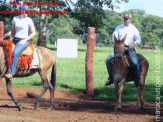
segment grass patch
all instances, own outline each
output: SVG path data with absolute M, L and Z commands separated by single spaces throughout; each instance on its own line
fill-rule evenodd
M 78 58 L 74 59 L 62 58 L 56 58 L 57 62 L 57 76 L 56 89 L 61 90 L 67 91 L 71 91 L 75 93 L 85 93 L 85 66 L 86 46 L 79 46 L 78 51 Z M 98 99 L 107 100 L 115 100 L 115 90 L 113 85 L 106 87 L 104 85 L 108 76 L 105 64 L 105 59 L 106 61 L 107 56 L 109 56 L 113 49 L 114 48 L 104 47 L 95 47 L 94 54 L 94 68 L 93 66 L 94 74 L 94 83 L 95 93 Z M 146 80 L 146 84 L 144 94 L 144 100 L 150 102 L 155 102 L 155 98 L 156 92 L 155 88 L 156 80 L 156 73 L 154 72 L 156 68 L 156 54 L 154 51 L 150 51 L 137 49 L 136 51 L 144 56 L 148 59 L 150 65 L 148 73 Z M 12 84 L 13 82 L 13 87 L 25 87 L 38 88 L 42 88 L 42 83 L 40 78 L 38 74 L 29 77 L 23 78 L 14 78 Z M 129 83 L 126 83 L 123 93 L 122 98 L 123 101 L 136 101 L 137 99 L 137 90 L 133 82 Z M 48 45 L 48 46 L 54 53 L 56 56 L 56 49 L 57 48 L 52 45 Z M 162 80 L 163 72 L 163 64 L 161 62 L 160 70 L 161 73 L 160 76 Z M 159 61 L 163 62 L 163 58 L 160 54 Z M 163 94 L 163 89 L 161 89 L 161 95 Z M 159 81 L 161 82 L 161 86 L 163 85 L 163 81 Z M 161 49 L 161 54 L 163 53 L 163 49 Z M 161 101 L 163 102 L 163 98 L 161 96 Z M 49 78 L 51 73 L 49 71 Z

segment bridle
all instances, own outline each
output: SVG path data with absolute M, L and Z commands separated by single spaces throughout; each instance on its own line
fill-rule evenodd
M 114 58 L 113 62 L 115 63 L 119 63 L 120 61 L 124 62 L 125 61 L 130 68 L 130 64 L 128 60 L 128 56 L 125 54 L 125 48 L 129 48 L 128 46 L 124 45 L 122 46 L 124 47 L 119 47 L 115 45 L 114 48 Z M 122 53 L 121 49 L 122 50 L 124 51 Z M 123 49 L 120 48 L 124 48 L 124 49 Z

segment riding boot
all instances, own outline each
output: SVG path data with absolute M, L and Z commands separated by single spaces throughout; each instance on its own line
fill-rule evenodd
M 109 76 L 106 83 L 105 82 L 105 86 L 108 86 L 112 84 L 113 83 L 113 79 L 111 73 L 109 73 Z

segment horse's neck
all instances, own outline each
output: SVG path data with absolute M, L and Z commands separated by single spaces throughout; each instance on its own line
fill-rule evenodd
M 114 64 L 113 62 L 113 67 L 115 72 L 121 72 L 125 71 L 128 67 L 128 65 L 126 61 L 126 56 L 125 55 L 121 57 L 123 58 L 121 59 L 120 60 L 115 62 Z

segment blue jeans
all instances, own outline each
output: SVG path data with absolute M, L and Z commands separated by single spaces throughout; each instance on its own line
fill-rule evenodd
M 15 47 L 12 58 L 11 72 L 12 75 L 16 74 L 15 73 L 18 61 L 19 55 L 28 47 L 29 43 L 29 41 L 28 41 L 23 45 L 19 44 L 19 42 L 23 39 L 19 38 L 15 38 L 14 37 L 13 42 L 15 45 Z
M 133 48 L 129 48 L 125 50 L 128 54 L 130 58 L 132 66 L 133 69 L 137 77 L 137 81 L 140 81 L 141 79 L 141 73 L 139 68 L 138 59 L 137 61 L 137 56 L 134 49 Z
M 125 52 L 128 53 L 129 58 L 130 56 L 131 63 L 133 67 L 133 69 L 137 77 L 138 82 L 141 78 L 141 74 L 138 63 L 137 58 L 137 56 L 134 49 L 132 48 L 127 48 L 126 47 Z M 109 76 L 111 73 L 111 60 L 115 57 L 111 55 L 109 56 L 108 56 L 106 60 L 106 65 Z
M 106 60 L 106 65 L 109 76 L 111 73 L 111 60 L 115 57 L 111 55 L 109 56 L 108 56 Z

